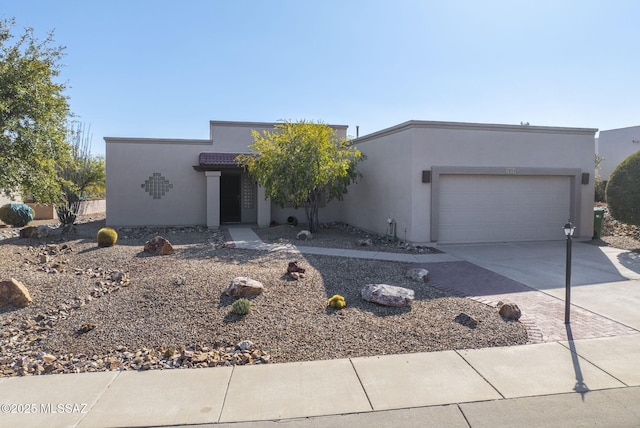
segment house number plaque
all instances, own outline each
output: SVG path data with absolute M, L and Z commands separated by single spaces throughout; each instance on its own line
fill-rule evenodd
M 516 168 L 506 168 L 505 173 L 511 175 L 513 175 L 517 173 Z

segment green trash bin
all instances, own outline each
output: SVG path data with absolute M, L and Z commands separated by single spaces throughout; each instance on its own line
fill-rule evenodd
M 604 216 L 605 210 L 602 208 L 595 207 L 594 210 L 594 233 L 592 239 L 600 239 L 602 231 L 602 227 Z

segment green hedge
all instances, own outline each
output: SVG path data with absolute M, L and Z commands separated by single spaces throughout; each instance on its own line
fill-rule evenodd
M 606 187 L 606 198 L 609 210 L 613 218 L 624 223 L 635 225 L 640 225 L 640 150 L 634 154 L 630 156 L 617 166 L 612 173 Z

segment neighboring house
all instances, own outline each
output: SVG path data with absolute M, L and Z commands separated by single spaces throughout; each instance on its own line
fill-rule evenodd
M 593 231 L 593 158 L 595 150 L 594 129 L 415 121 L 410 121 L 354 140 L 355 145 L 368 157 L 358 166 L 364 175 L 359 183 L 351 185 L 343 201 L 333 201 L 320 210 L 321 222 L 341 221 L 379 234 L 392 233 L 402 240 L 415 243 L 499 242 L 565 239 L 561 228 L 569 218 L 575 224 L 577 238 L 591 238 Z M 285 223 L 290 215 L 304 221 L 304 211 L 273 206 L 264 196 L 264 190 L 255 184 L 235 162 L 237 153 L 246 153 L 252 141 L 251 130 L 273 129 L 273 123 L 227 122 L 211 121 L 209 140 L 189 140 L 106 138 L 107 198 L 107 224 L 112 226 L 203 225 L 214 228 L 224 224 L 243 223 L 266 227 L 272 222 Z M 341 137 L 346 135 L 347 126 L 333 126 Z
M 603 181 L 608 181 L 611 174 L 618 164 L 625 160 L 626 158 L 640 150 L 640 126 L 630 127 L 600 131 L 596 144 L 596 153 L 602 157 L 599 174 Z

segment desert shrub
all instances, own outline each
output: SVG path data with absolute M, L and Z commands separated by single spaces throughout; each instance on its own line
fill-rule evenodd
M 329 299 L 327 304 L 331 307 L 337 309 L 341 309 L 345 307 L 346 306 L 346 302 L 343 296 L 338 295 L 334 295 Z
M 15 203 L 7 204 L 0 207 L 0 220 L 5 223 L 15 227 L 23 227 L 33 220 L 34 213 L 32 208 L 25 204 Z
M 245 315 L 249 313 L 251 309 L 251 303 L 248 299 L 244 298 L 241 298 L 237 300 L 232 304 L 232 312 L 238 315 Z
M 634 154 L 630 156 L 617 166 L 612 173 L 606 187 L 606 198 L 611 215 L 617 220 L 624 223 L 635 225 L 640 225 L 640 150 Z
M 116 244 L 118 237 L 117 232 L 111 228 L 106 227 L 100 229 L 97 234 L 97 242 L 100 247 L 108 247 L 113 246 Z

